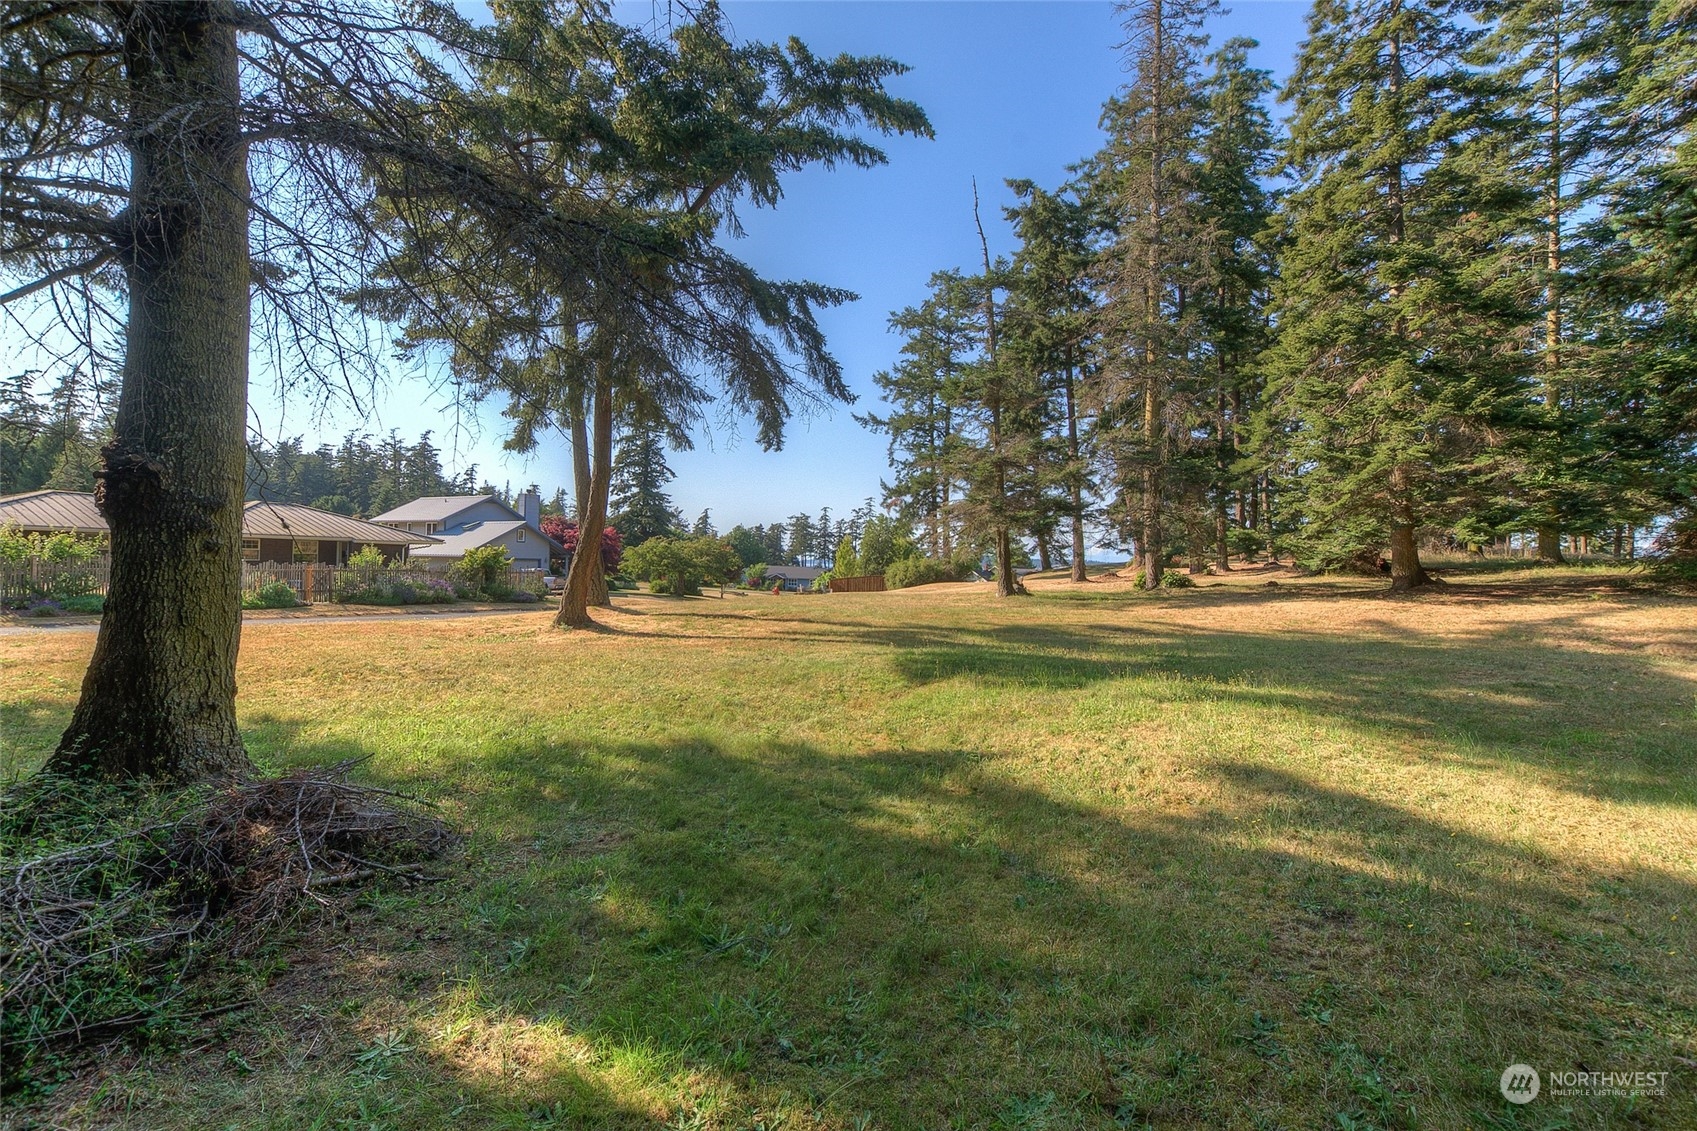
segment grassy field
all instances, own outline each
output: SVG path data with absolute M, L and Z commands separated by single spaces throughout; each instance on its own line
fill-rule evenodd
M 1243 574 L 1178 593 L 1039 581 L 1032 599 L 1001 603 L 973 584 L 831 597 L 621 598 L 603 633 L 551 633 L 546 614 L 251 625 L 243 639 L 241 717 L 254 756 L 272 770 L 369 754 L 365 778 L 433 797 L 470 836 L 464 858 L 437 884 L 366 892 L 336 914 L 307 920 L 266 959 L 220 970 L 209 999 L 252 1005 L 103 1052 L 11 1120 L 69 1126 L 221 1128 L 1697 1128 L 1697 599 L 1626 590 L 1609 570 L 1459 573 L 1442 593 L 1392 599 L 1372 583 Z M 14 774 L 44 758 L 72 705 L 94 637 L 57 632 L 0 636 L 0 723 Z M 1556 1096 L 1551 1072 L 1669 1072 L 1665 1097 Z M 1523 1108 L 1503 1101 L 1497 1080 L 1513 1061 L 1544 1072 L 1544 1094 Z

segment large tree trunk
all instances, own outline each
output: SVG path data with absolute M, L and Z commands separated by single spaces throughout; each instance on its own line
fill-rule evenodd
M 586 628 L 595 624 L 589 614 L 597 581 L 605 592 L 604 571 L 600 553 L 600 534 L 606 524 L 612 457 L 612 406 L 613 394 L 610 374 L 602 371 L 593 398 L 593 456 L 587 506 L 580 506 L 578 550 L 574 555 L 554 624 L 558 627 Z
M 1391 565 L 1392 591 L 1404 592 L 1429 583 L 1433 580 L 1424 570 L 1419 560 L 1415 525 L 1410 523 L 1392 526 L 1390 539 L 1392 556 Z
M 239 91 L 233 7 L 226 3 L 141 3 L 129 8 L 123 55 L 129 81 L 132 176 L 129 222 L 134 244 L 127 266 L 130 305 L 123 379 L 113 438 L 104 450 L 96 500 L 109 524 L 112 562 L 107 606 L 77 708 L 47 769 L 84 776 L 189 780 L 252 773 L 235 721 L 235 668 L 240 628 L 241 535 L 249 323 L 248 180 L 238 112 Z
M 1539 526 L 1536 531 L 1536 555 L 1538 560 L 1553 563 L 1564 563 L 1565 559 L 1561 547 L 1561 536 L 1559 528 L 1552 526 Z
M 593 546 L 596 562 L 603 567 L 594 572 L 589 581 L 588 604 L 595 607 L 611 607 L 611 602 L 606 580 L 604 564 L 600 556 L 600 531 L 591 532 L 582 524 L 592 487 L 591 456 L 583 398 L 579 393 L 570 418 L 574 481 L 574 509 L 579 522 L 579 549 L 573 556 L 574 565 L 586 545 Z
M 1405 465 L 1397 465 L 1391 469 L 1390 480 L 1392 501 L 1390 535 L 1392 591 L 1404 592 L 1426 584 L 1433 580 L 1424 570 L 1419 560 L 1417 538 L 1417 512 L 1413 497 L 1412 475 Z
M 1007 527 L 998 527 L 995 533 L 996 580 L 998 596 L 1005 597 L 1024 595 L 1026 591 L 1016 574 L 1011 560 L 1011 536 Z

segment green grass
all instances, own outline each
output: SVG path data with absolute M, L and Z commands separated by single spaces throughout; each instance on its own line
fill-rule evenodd
M 1692 962 L 1697 784 L 1697 601 L 1618 590 L 1619 575 L 1591 569 L 1468 576 L 1429 598 L 1385 599 L 1370 582 L 1239 579 L 1172 594 L 1048 583 L 1030 600 L 999 604 L 972 585 L 861 595 L 622 600 L 606 634 L 554 634 L 540 612 L 497 619 L 252 626 L 243 639 L 242 720 L 252 751 L 274 769 L 371 753 L 370 780 L 427 794 L 471 834 L 463 863 L 442 883 L 366 892 L 332 916 L 311 917 L 270 956 L 221 969 L 214 997 L 260 1003 L 81 1065 L 33 1114 L 74 1125 L 243 1127 L 1020 1128 L 1684 1128 L 1697 1122 L 1697 970 Z M 66 719 L 92 637 L 0 637 L 8 759 L 19 770 L 43 756 Z M 1671 1071 L 1666 1097 L 1544 1097 L 1521 1109 L 1501 1100 L 1497 1078 L 1515 1060 L 1545 1070 Z

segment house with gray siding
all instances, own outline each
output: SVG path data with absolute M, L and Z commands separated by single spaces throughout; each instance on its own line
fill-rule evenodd
M 373 522 L 412 534 L 430 536 L 438 541 L 411 551 L 414 561 L 445 566 L 458 561 L 468 550 L 493 545 L 505 547 L 514 569 L 548 569 L 551 558 L 566 557 L 565 549 L 547 537 L 540 528 L 540 495 L 534 488 L 518 496 L 516 510 L 493 495 L 422 497 L 373 517 Z

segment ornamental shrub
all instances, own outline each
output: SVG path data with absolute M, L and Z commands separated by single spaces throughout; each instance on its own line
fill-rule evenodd
M 924 557 L 910 557 L 891 562 L 884 571 L 886 589 L 899 589 L 932 583 L 957 580 L 956 563 Z
M 512 589 L 505 577 L 511 560 L 504 546 L 495 545 L 472 548 L 450 569 L 449 576 L 457 595 L 465 598 L 502 600 L 510 596 Z
M 277 579 L 273 579 L 243 593 L 241 601 L 243 609 L 275 609 L 296 607 L 300 604 L 293 588 L 288 582 Z

